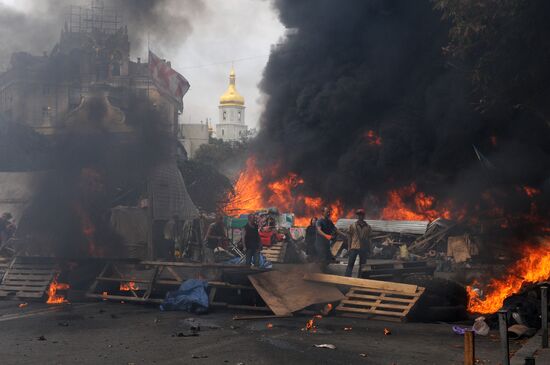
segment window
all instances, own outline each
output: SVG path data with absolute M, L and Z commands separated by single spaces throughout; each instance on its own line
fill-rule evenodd
M 224 136 L 224 129 L 222 129 L 222 136 Z
M 223 113 L 223 120 L 226 120 L 227 116 L 227 114 L 225 110 Z
M 239 110 L 238 115 L 238 120 L 241 121 L 241 113 Z

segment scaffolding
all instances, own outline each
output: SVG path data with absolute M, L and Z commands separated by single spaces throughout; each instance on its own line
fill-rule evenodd
M 74 33 L 86 33 L 99 32 L 107 34 L 115 34 L 123 25 L 123 19 L 116 8 L 105 7 L 103 1 L 97 0 L 93 0 L 89 8 L 78 6 L 69 6 L 68 12 L 66 16 L 66 25 L 69 32 Z

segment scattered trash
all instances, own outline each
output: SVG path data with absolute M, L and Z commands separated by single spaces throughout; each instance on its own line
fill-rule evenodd
M 462 327 L 455 325 L 452 327 L 453 332 L 458 335 L 464 335 L 465 332 L 469 330 L 470 329 L 466 327 Z
M 69 323 L 67 322 L 58 322 L 58 325 L 64 327 L 68 327 L 69 325 Z
M 28 303 L 24 302 L 26 303 L 21 303 L 17 306 L 20 308 L 23 308 L 28 306 Z
M 359 354 L 361 357 L 365 357 L 365 358 L 369 356 L 365 353 L 361 353 Z
M 110 314 L 111 318 L 115 319 L 120 318 L 119 316 L 115 314 L 111 314 L 111 316 Z
M 392 334 L 391 330 L 387 328 L 384 328 L 384 334 L 385 336 L 390 335 Z
M 271 323 L 269 323 L 265 326 L 269 329 L 273 328 L 273 324 Z
M 476 318 L 474 324 L 473 323 L 472 330 L 477 334 L 475 335 L 487 336 L 489 332 L 490 328 L 489 327 L 485 321 L 485 317 L 481 316 L 481 317 Z
M 534 328 L 530 328 L 524 325 L 520 324 L 514 324 L 508 328 L 508 332 L 509 338 L 514 339 L 519 339 L 525 337 L 531 337 L 538 331 Z
M 315 344 L 314 346 L 318 348 L 323 348 L 332 349 L 332 350 L 336 349 L 336 346 L 332 344 L 318 344 L 320 345 Z
M 191 332 L 187 333 L 179 332 L 174 336 L 177 337 L 195 337 L 199 336 L 199 333 L 197 332 Z
M 352 329 L 352 327 L 344 327 L 344 331 L 351 331 Z
M 38 341 L 46 341 L 46 340 L 45 336 L 41 335 L 42 336 L 38 337 Z

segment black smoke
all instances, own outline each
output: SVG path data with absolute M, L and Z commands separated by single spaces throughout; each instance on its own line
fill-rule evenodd
M 441 49 L 448 44 L 449 23 L 443 20 L 431 1 L 385 0 L 354 0 L 337 2 L 329 0 L 275 0 L 275 7 L 279 12 L 281 21 L 289 30 L 285 40 L 273 50 L 260 85 L 268 100 L 261 122 L 261 130 L 254 150 L 262 164 L 280 163 L 279 178 L 292 170 L 304 178 L 306 192 L 331 200 L 339 199 L 349 208 L 363 204 L 375 217 L 384 205 L 387 191 L 415 182 L 419 189 L 437 197 L 440 202 L 452 198 L 456 205 L 467 208 L 471 214 L 492 209 L 492 205 L 481 196 L 489 193 L 505 211 L 528 214 L 532 205 L 521 187 L 526 185 L 542 190 L 537 196 L 538 213 L 548 218 L 550 150 L 550 131 L 546 121 L 522 110 L 510 108 L 504 118 L 492 118 L 476 111 L 473 106 L 470 76 L 460 62 L 445 57 Z M 477 158 L 474 145 L 493 167 Z M 376 145 L 368 134 L 381 137 L 381 145 Z
M 105 7 L 107 13 L 113 9 L 117 10 L 123 21 L 128 27 L 132 52 L 136 54 L 146 53 L 148 40 L 157 52 L 170 49 L 182 43 L 193 32 L 193 22 L 199 20 L 205 14 L 206 9 L 202 0 L 94 0 L 94 4 Z M 0 3 L 0 60 L 0 66 L 7 66 L 12 52 L 49 53 L 54 44 L 58 41 L 60 32 L 63 28 L 70 6 L 90 7 L 91 1 L 83 0 L 35 0 L 28 11 L 18 10 Z
M 174 138 L 162 127 L 167 125 L 168 116 L 161 112 L 145 97 L 132 96 L 123 103 L 120 108 L 125 114 L 125 123 L 130 127 L 123 133 L 114 133 L 104 121 L 109 118 L 108 111 L 112 107 L 106 99 L 100 95 L 89 97 L 75 118 L 71 119 L 65 131 L 53 137 L 44 155 L 48 161 L 39 169 L 46 172 L 34 194 L 32 203 L 25 211 L 18 228 L 18 237 L 29 244 L 27 253 L 35 255 L 51 255 L 67 257 L 120 257 L 125 254 L 120 239 L 114 232 L 110 223 L 110 209 L 116 206 L 139 206 L 140 200 L 147 195 L 147 178 L 155 167 L 173 157 Z

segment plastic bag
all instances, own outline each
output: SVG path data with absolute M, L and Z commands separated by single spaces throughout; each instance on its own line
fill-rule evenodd
M 478 335 L 484 336 L 488 335 L 490 329 L 486 322 L 485 321 L 485 317 L 480 316 L 482 317 L 477 317 L 472 327 L 473 331 Z

